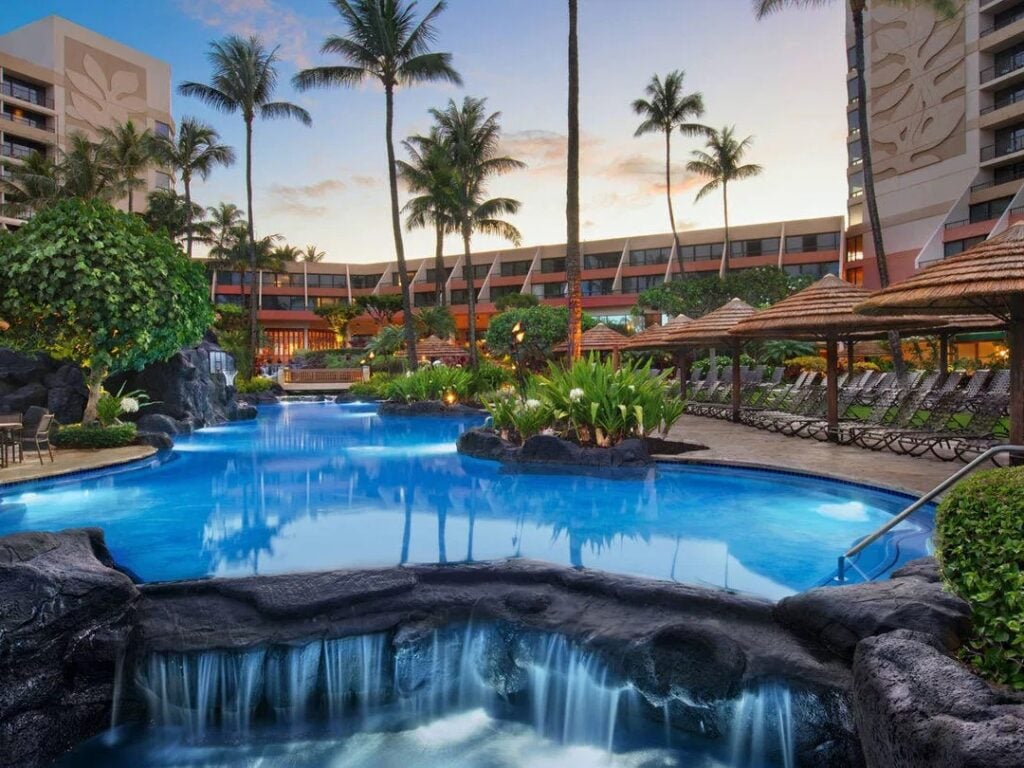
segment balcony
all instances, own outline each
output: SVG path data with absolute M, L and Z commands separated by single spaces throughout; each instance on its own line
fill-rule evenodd
M 992 161 L 1024 151 L 1024 137 L 1014 137 L 1007 140 L 982 147 L 980 151 L 980 162 L 985 163 Z
M 5 142 L 0 144 L 0 156 L 12 158 L 21 160 L 26 158 L 35 152 L 40 152 L 45 151 L 39 149 L 19 144 Z
M 0 82 L 0 94 L 49 109 L 54 109 L 54 103 L 53 99 L 47 97 L 37 89 L 30 88 L 6 81 Z
M 22 116 L 18 116 L 4 111 L 0 111 L 0 119 L 7 121 L 16 123 L 30 128 L 51 133 L 55 133 L 55 129 L 48 126 L 43 122 Z
M 1001 61 L 998 61 L 988 67 L 981 70 L 979 77 L 980 83 L 984 85 L 994 81 L 999 80 L 1019 71 L 1024 68 L 1024 52 L 1019 52 Z
M 983 29 L 979 33 L 979 37 L 986 37 L 1019 21 L 1024 18 L 1024 5 L 1012 11 L 999 15 L 993 24 Z

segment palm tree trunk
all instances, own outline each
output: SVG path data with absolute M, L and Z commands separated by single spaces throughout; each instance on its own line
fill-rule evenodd
M 435 254 L 435 280 L 436 302 L 437 306 L 445 306 L 445 293 L 444 289 L 446 276 L 445 273 L 443 257 L 444 237 L 444 229 L 441 224 L 437 224 L 435 228 L 436 233 Z
M 671 193 L 671 182 L 670 159 L 671 155 L 670 146 L 671 129 L 665 132 L 665 147 L 666 151 L 665 160 L 666 196 L 672 234 L 680 275 L 685 275 L 680 250 L 680 245 L 675 223 L 674 216 Z
M 471 251 L 471 233 L 468 227 L 464 225 L 462 233 L 464 248 L 464 271 L 467 287 L 469 350 L 469 366 L 474 369 L 478 366 L 476 322 L 476 296 Z
M 128 207 L 128 211 L 130 214 L 134 212 L 133 205 L 133 188 L 132 183 L 135 179 L 129 179 L 128 182 L 127 197 Z
M 188 258 L 192 259 L 193 239 L 193 214 L 191 205 L 190 174 L 183 173 L 184 196 L 186 208 L 186 251 Z
M 248 118 L 246 122 L 246 185 L 247 207 L 247 224 L 249 263 L 251 277 L 250 284 L 249 328 L 250 376 L 255 374 L 257 360 L 259 336 L 258 321 L 257 265 L 254 229 L 253 204 L 252 151 L 253 132 L 252 119 Z
M 402 295 L 403 321 L 408 363 L 410 369 L 415 369 L 417 364 L 416 349 L 416 330 L 412 311 L 411 288 L 406 265 L 402 235 L 398 197 L 396 160 L 393 142 L 394 96 L 394 88 L 390 84 L 385 87 L 386 103 L 386 141 L 393 233 L 395 244 L 397 264 Z
M 567 190 L 566 219 L 567 227 L 566 267 L 569 319 L 567 339 L 569 361 L 578 360 L 582 355 L 582 301 L 580 279 L 579 207 L 579 72 L 577 26 L 577 0 L 568 0 L 569 19 L 568 60 L 569 79 L 568 91 Z
M 869 122 L 865 57 L 864 16 L 866 4 L 864 0 L 852 0 L 851 9 L 855 35 L 855 70 L 857 78 L 858 106 L 858 127 L 860 136 L 864 197 L 876 260 L 880 287 L 885 288 L 890 284 L 890 278 L 875 190 L 873 171 Z M 905 369 L 899 332 L 892 331 L 887 335 L 895 371 L 901 375 Z
M 720 280 L 725 278 L 730 268 L 729 257 L 730 246 L 729 231 L 728 205 L 727 192 L 727 181 L 722 184 L 723 192 L 724 224 L 724 245 L 720 265 L 719 276 Z

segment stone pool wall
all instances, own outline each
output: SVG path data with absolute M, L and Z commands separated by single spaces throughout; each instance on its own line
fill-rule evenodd
M 830 704 L 822 726 L 802 735 L 797 765 L 932 768 L 936 766 L 1018 767 L 1024 750 L 1024 698 L 992 689 L 949 656 L 968 631 L 967 605 L 942 591 L 933 563 L 920 562 L 879 583 L 813 590 L 775 604 L 722 591 L 523 561 L 413 567 L 136 585 L 112 563 L 98 529 L 20 534 L 0 538 L 0 767 L 40 767 L 75 743 L 105 729 L 110 722 L 118 670 L 128 680 L 136 662 L 148 653 L 233 649 L 389 632 L 397 643 L 414 644 L 437 629 L 472 620 L 566 635 L 597 654 L 653 697 L 676 688 L 706 700 L 728 698 L 761 681 L 783 679 L 792 687 Z M 129 693 L 118 705 L 123 721 L 142 717 L 142 706 Z

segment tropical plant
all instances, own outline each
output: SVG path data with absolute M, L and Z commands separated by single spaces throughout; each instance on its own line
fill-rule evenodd
M 470 371 L 439 364 L 427 364 L 394 378 L 390 381 L 385 390 L 386 399 L 405 402 L 440 401 L 455 401 L 467 399 L 471 393 L 472 377 Z
M 433 227 L 435 234 L 435 299 L 438 306 L 444 306 L 446 273 L 443 256 L 445 234 L 457 231 L 453 208 L 456 179 L 450 148 L 436 126 L 425 136 L 412 136 L 402 142 L 410 161 L 398 160 L 398 173 L 410 191 L 417 194 L 406 203 L 402 210 L 407 214 L 406 223 L 408 229 Z
M 356 297 L 356 305 L 372 318 L 376 324 L 383 326 L 391 324 L 395 314 L 403 309 L 403 297 L 396 294 L 373 294 Z
M 827 368 L 827 362 L 825 358 L 818 355 L 812 355 L 799 356 L 784 360 L 784 364 L 791 373 L 804 372 L 808 372 L 825 373 Z
M 494 301 L 495 308 L 500 312 L 515 308 L 521 308 L 539 306 L 539 299 L 531 293 L 508 293 L 502 295 Z
M 347 329 L 353 319 L 361 314 L 363 310 L 358 306 L 345 303 L 316 307 L 313 312 L 325 321 L 341 342 L 343 347 L 348 347 Z
M 308 126 L 312 121 L 307 111 L 289 102 L 273 100 L 277 84 L 277 48 L 268 50 L 257 36 L 245 38 L 231 35 L 219 41 L 211 42 L 207 56 L 213 70 L 210 83 L 184 82 L 178 88 L 182 95 L 195 97 L 216 109 L 229 114 L 240 113 L 244 121 L 246 138 L 245 151 L 246 175 L 247 230 L 252 286 L 256 284 L 257 260 L 253 210 L 253 174 L 252 169 L 253 125 L 257 117 L 265 119 L 293 118 Z M 255 361 L 259 345 L 259 331 L 257 319 L 257 302 L 253 300 L 249 302 L 250 320 L 250 357 Z
M 484 406 L 490 415 L 494 427 L 504 439 L 513 440 L 520 443 L 546 429 L 550 428 L 555 420 L 550 404 L 536 396 L 536 383 L 531 381 L 527 393 L 518 393 L 509 388 L 500 389 L 484 400 Z
M 295 245 L 284 244 L 275 247 L 273 250 L 273 256 L 281 263 L 297 262 L 303 257 L 303 251 Z
M 272 379 L 261 376 L 255 376 L 250 378 L 236 378 L 234 385 L 236 391 L 240 394 L 257 394 L 269 391 L 274 387 L 275 383 Z
M 175 139 L 165 138 L 157 139 L 156 150 L 160 162 L 178 173 L 182 181 L 184 194 L 184 206 L 187 216 L 185 228 L 186 254 L 191 258 L 193 250 L 193 222 L 195 216 L 191 193 L 192 180 L 197 177 L 206 181 L 216 166 L 229 166 L 235 162 L 235 154 L 232 148 L 219 142 L 220 136 L 214 128 L 194 117 L 189 116 L 181 119 Z
M 518 323 L 525 331 L 524 341 L 519 345 L 519 358 L 525 368 L 536 368 L 544 366 L 552 355 L 552 347 L 566 340 L 568 325 L 568 308 L 545 305 L 511 309 L 493 316 L 490 320 L 486 336 L 487 348 L 495 355 L 513 355 L 512 328 Z M 593 318 L 585 313 L 581 321 L 585 330 L 597 324 Z
M 208 221 L 210 228 L 211 247 L 210 256 L 216 258 L 225 256 L 231 249 L 236 240 L 245 219 L 245 213 L 233 203 L 221 202 L 214 206 L 207 208 Z
M 815 352 L 815 344 L 808 342 L 785 340 L 769 340 L 760 345 L 760 360 L 764 363 L 775 365 L 783 364 L 787 360 L 792 358 L 812 356 Z
M 128 213 L 134 212 L 134 191 L 146 187 L 145 172 L 156 163 L 158 156 L 157 142 L 154 134 L 147 128 L 140 129 L 133 120 L 129 119 L 112 127 L 100 128 L 100 148 L 109 166 L 115 174 L 120 191 L 127 196 Z
M 370 377 L 368 381 L 357 382 L 352 384 L 348 390 L 348 394 L 355 397 L 363 397 L 375 399 L 383 399 L 386 397 L 387 389 L 390 383 L 394 378 L 392 374 L 384 372 L 375 372 Z
M 248 344 L 248 319 L 241 306 L 230 304 L 218 304 L 215 308 L 215 317 L 213 329 L 220 346 L 234 358 L 236 366 L 238 379 L 245 379 L 252 375 L 252 360 L 249 356 L 250 352 Z
M 53 444 L 59 448 L 80 449 L 96 449 L 117 448 L 133 444 L 137 438 L 137 426 L 131 422 L 124 424 L 114 424 L 110 426 L 78 424 L 59 427 L 53 437 Z
M 112 373 L 142 368 L 145 364 L 170 357 L 183 346 L 196 343 L 213 320 L 203 266 L 190 260 L 168 238 L 152 233 L 142 220 L 98 201 L 65 200 L 41 211 L 9 237 L 0 251 L 0 315 L 12 323 L 5 336 L 28 348 L 41 349 L 88 368 L 88 399 L 83 420 L 87 423 L 95 422 L 103 381 Z
M 137 413 L 140 409 L 149 404 L 148 394 L 142 390 L 137 390 L 125 393 L 123 384 L 118 392 L 113 394 L 103 389 L 97 404 L 97 414 L 100 424 L 105 427 L 120 423 L 120 416 Z
M 699 92 L 685 94 L 683 85 L 684 71 L 675 70 L 667 74 L 663 82 L 656 73 L 645 88 L 647 98 L 637 99 L 632 104 L 633 111 L 643 119 L 633 135 L 637 137 L 658 132 L 663 133 L 665 140 L 665 180 L 667 205 L 677 258 L 680 252 L 680 245 L 675 223 L 671 191 L 671 134 L 677 130 L 684 136 L 707 136 L 711 129 L 704 125 L 690 121 L 703 115 L 704 111 L 703 95 Z
M 764 170 L 759 164 L 743 164 L 744 156 L 752 144 L 753 137 L 749 136 L 741 140 L 736 138 L 734 127 L 727 126 L 719 130 L 711 130 L 706 146 L 707 151 L 698 150 L 692 151 L 692 158 L 687 165 L 687 170 L 710 180 L 697 192 L 695 200 L 699 201 L 707 195 L 721 187 L 723 198 L 724 224 L 724 244 L 719 272 L 719 276 L 724 278 L 728 272 L 730 243 L 729 236 L 728 183 L 756 177 Z
M 421 338 L 433 335 L 445 340 L 454 335 L 456 328 L 454 318 L 448 308 L 443 306 L 422 308 L 416 315 L 416 322 L 418 333 Z
M 320 263 L 326 256 L 326 252 L 313 245 L 307 245 L 303 250 L 300 260 L 309 263 Z
M 517 245 L 522 241 L 517 228 L 500 217 L 518 212 L 521 202 L 510 198 L 487 198 L 487 185 L 489 178 L 526 167 L 521 161 L 499 154 L 501 133 L 498 111 L 487 116 L 485 109 L 486 100 L 466 96 L 460 106 L 451 99 L 444 110 L 431 109 L 440 135 L 449 147 L 455 178 L 451 201 L 454 221 L 463 241 L 464 277 L 467 285 L 468 309 L 469 363 L 471 368 L 477 365 L 476 291 L 473 274 L 471 242 L 474 232 L 502 237 Z
M 403 300 L 405 336 L 409 366 L 416 366 L 415 333 L 410 282 L 406 265 L 398 199 L 397 168 L 393 137 L 394 111 L 394 93 L 396 88 L 430 82 L 449 82 L 461 85 L 461 78 L 451 65 L 451 54 L 430 51 L 436 35 L 435 21 L 447 6 L 444 0 L 439 1 L 419 22 L 415 16 L 416 3 L 409 0 L 331 0 L 345 27 L 345 35 L 328 35 L 321 47 L 321 53 L 340 55 L 346 64 L 306 69 L 298 73 L 293 81 L 300 90 L 323 87 L 352 87 L 369 80 L 379 81 L 385 93 L 385 133 L 393 235 Z
M 567 332 L 568 356 L 570 360 L 579 360 L 582 355 L 583 311 L 582 306 L 579 183 L 579 69 L 578 46 L 578 0 L 568 0 L 568 86 L 567 129 L 566 262 L 568 321 Z
M 3 166 L 5 173 L 0 176 L 0 190 L 3 194 L 3 204 L 0 208 L 0 212 L 15 218 L 27 218 L 34 212 L 52 204 L 65 195 L 61 170 L 57 163 L 46 154 L 34 150 L 20 163 Z
M 185 197 L 172 189 L 158 189 L 148 193 L 146 210 L 141 216 L 153 232 L 164 231 L 173 240 L 177 242 L 190 237 L 201 242 L 209 242 L 212 234 L 211 224 L 202 218 L 206 210 L 195 203 L 188 203 Z
M 372 352 L 379 357 L 386 357 L 396 354 L 401 348 L 404 341 L 404 335 L 403 330 L 391 325 L 385 325 L 379 329 L 377 333 L 370 339 L 366 346 L 367 350 Z
M 812 278 L 808 276 L 790 276 L 783 270 L 773 265 L 732 271 L 724 279 L 715 274 L 701 274 L 688 276 L 686 280 L 674 280 L 643 291 L 638 295 L 638 307 L 671 315 L 685 314 L 691 317 L 699 317 L 723 305 L 735 296 L 756 307 L 768 306 L 807 286 Z

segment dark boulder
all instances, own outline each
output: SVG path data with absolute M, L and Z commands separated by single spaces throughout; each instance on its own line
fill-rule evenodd
M 252 404 L 245 402 L 235 402 L 228 410 L 227 416 L 230 421 L 241 421 L 255 419 L 258 414 L 257 408 Z
M 82 370 L 75 365 L 64 364 L 53 373 L 47 376 L 44 382 L 48 388 L 48 393 L 46 407 L 55 417 L 60 424 L 71 424 L 81 422 L 88 396 L 88 390 Z
M 476 458 L 500 461 L 506 459 L 510 452 L 517 450 L 513 444 L 503 439 L 491 429 L 475 428 L 464 431 L 458 438 L 456 445 L 459 453 Z
M 176 435 L 182 432 L 182 426 L 179 422 L 167 415 L 158 413 L 144 413 L 136 422 L 137 427 L 140 432 L 161 433 L 171 436 Z M 186 426 L 185 432 L 192 431 Z
M 0 403 L 0 412 L 23 412 L 31 406 L 46 406 L 48 399 L 48 391 L 43 383 L 33 382 L 22 386 L 4 397 Z
M 115 666 L 129 639 L 138 593 L 130 578 L 115 569 L 98 528 L 58 533 L 22 533 L 0 538 L 0 682 L 0 767 L 32 768 L 46 764 L 73 745 L 109 726 Z
M 379 404 L 378 411 L 379 415 L 408 416 L 460 416 L 481 414 L 479 409 L 457 403 L 450 406 L 440 401 L 418 401 L 407 403 L 386 401 Z
M 520 449 L 511 457 L 513 461 L 529 463 L 581 464 L 582 449 L 575 444 L 552 435 L 535 435 L 526 439 Z
M 155 432 L 141 431 L 137 433 L 136 443 L 144 445 L 148 445 L 159 450 L 170 450 L 174 445 L 172 437 L 168 434 L 163 432 Z
M 41 382 L 46 375 L 54 369 L 55 365 L 54 361 L 45 354 L 25 355 L 10 349 L 0 348 L 0 380 L 5 381 L 9 384 L 19 386 L 35 382 Z
M 958 662 L 945 654 L 943 645 L 927 634 L 901 630 L 863 640 L 857 647 L 853 665 L 854 687 L 854 714 L 865 757 L 869 768 L 1020 768 L 1024 763 L 1024 695 L 998 691 Z
M 241 403 L 253 406 L 260 405 L 277 404 L 279 401 L 279 396 L 269 391 L 256 393 L 244 393 L 237 396 L 237 400 Z
M 527 439 L 519 449 L 514 448 L 506 454 L 503 460 L 513 463 L 528 465 L 547 465 L 598 468 L 642 469 L 651 466 L 653 462 L 642 440 L 628 439 L 608 448 L 594 447 L 583 447 L 553 435 L 536 435 Z
M 865 638 L 899 629 L 913 630 L 933 637 L 948 650 L 954 650 L 962 645 L 970 629 L 970 609 L 967 603 L 944 590 L 940 582 L 931 580 L 931 570 L 916 560 L 913 568 L 908 567 L 903 576 L 893 575 L 892 579 L 842 587 L 822 587 L 785 598 L 776 605 L 775 614 L 778 621 L 802 636 L 817 643 L 846 659 L 852 659 L 858 642 Z

